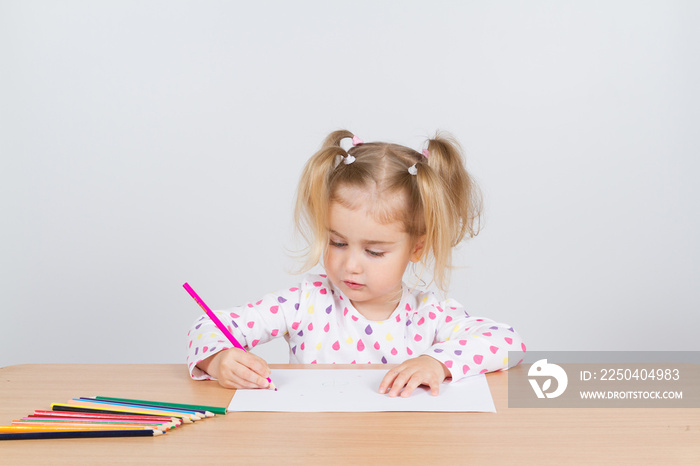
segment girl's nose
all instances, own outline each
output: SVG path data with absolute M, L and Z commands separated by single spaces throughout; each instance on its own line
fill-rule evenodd
M 357 253 L 350 252 L 346 257 L 345 266 L 347 273 L 360 273 L 362 270 L 361 263 L 358 257 L 357 258 Z

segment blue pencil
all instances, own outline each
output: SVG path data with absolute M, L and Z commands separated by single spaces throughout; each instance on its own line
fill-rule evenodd
M 92 398 L 75 398 L 71 400 L 81 403 L 86 403 L 92 405 L 109 406 L 138 409 L 146 409 L 150 411 L 160 411 L 172 413 L 180 413 L 188 416 L 193 420 L 199 420 L 206 416 L 202 414 L 200 417 L 200 413 L 195 411 L 189 410 L 170 408 L 165 408 L 161 407 L 157 408 L 153 408 L 141 406 L 129 403 L 122 403 L 109 401 L 99 400 Z
M 206 417 L 213 417 L 215 414 L 205 410 L 200 410 L 180 408 L 173 408 L 168 406 L 162 405 L 139 403 L 131 401 L 128 402 L 105 398 L 106 397 L 80 397 L 79 400 L 85 400 L 93 402 L 110 403 L 127 406 L 139 407 L 143 407 L 155 409 L 163 409 L 161 410 L 189 413 Z

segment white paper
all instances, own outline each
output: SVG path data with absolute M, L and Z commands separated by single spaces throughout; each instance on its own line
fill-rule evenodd
M 228 411 L 326 412 L 370 412 L 393 411 L 484 412 L 496 412 L 485 375 L 470 376 L 454 383 L 442 382 L 439 396 L 432 396 L 428 388 L 420 386 L 408 398 L 392 397 L 378 393 L 379 385 L 386 372 L 382 370 L 355 370 L 333 369 L 324 370 L 308 369 L 274 369 L 270 377 L 279 390 L 252 389 L 236 391 L 228 407 Z

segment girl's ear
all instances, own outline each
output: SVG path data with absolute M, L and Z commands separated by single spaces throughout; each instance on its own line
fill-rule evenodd
M 413 248 L 410 257 L 410 261 L 415 263 L 420 261 L 421 257 L 423 256 L 425 241 L 425 234 L 415 240 Z

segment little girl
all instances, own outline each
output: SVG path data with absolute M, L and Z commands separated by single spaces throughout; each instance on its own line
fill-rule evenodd
M 422 154 L 404 146 L 385 143 L 364 143 L 347 130 L 330 133 L 317 153 L 307 162 L 298 187 L 295 215 L 296 225 L 309 243 L 304 271 L 322 262 L 327 274 L 304 276 L 300 284 L 265 296 L 259 301 L 216 313 L 242 345 L 250 348 L 282 336 L 290 346 L 290 363 L 399 364 L 386 374 L 377 390 L 384 395 L 408 397 L 419 385 L 426 385 L 437 396 L 440 383 L 448 377 L 455 381 L 469 375 L 508 369 L 508 350 L 526 351 L 520 337 L 510 326 L 470 315 L 456 300 L 440 300 L 434 293 L 407 287 L 401 280 L 410 262 L 431 271 L 434 282 L 443 292 L 447 287 L 452 249 L 466 236 L 476 236 L 481 206 L 478 191 L 466 170 L 457 143 L 441 136 L 431 139 Z M 267 388 L 270 370 L 264 359 L 233 347 L 207 316 L 201 316 L 189 331 L 188 369 L 195 380 L 216 378 L 222 386 L 232 388 Z M 339 142 L 352 137 L 352 148 L 344 151 Z

